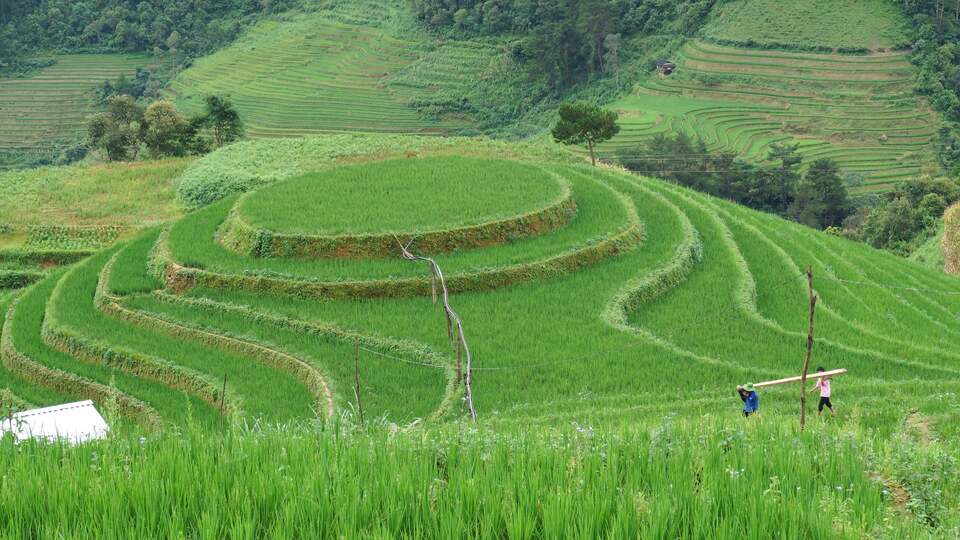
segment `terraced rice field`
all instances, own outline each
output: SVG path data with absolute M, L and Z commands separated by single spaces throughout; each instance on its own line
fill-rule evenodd
M 543 206 L 541 178 L 553 178 L 568 187 L 575 204 L 572 217 L 547 230 L 529 229 L 503 242 L 481 243 L 435 253 L 464 326 L 473 362 L 473 393 L 481 422 L 506 427 L 620 424 L 677 410 L 689 415 L 737 413 L 740 403 L 731 395 L 734 384 L 794 374 L 799 368 L 805 343 L 807 290 L 800 268 L 812 266 L 819 297 L 814 363 L 852 372 L 836 382 L 834 398 L 863 426 L 890 425 L 902 411 L 872 405 L 908 396 L 935 421 L 955 422 L 960 381 L 960 280 L 885 253 L 653 179 L 575 165 L 545 162 L 523 165 L 539 171 L 512 188 L 530 213 Z M 226 420 L 294 421 L 354 410 L 354 353 L 358 353 L 365 414 L 406 423 L 418 418 L 434 423 L 464 416 L 463 386 L 442 312 L 431 298 L 439 292 L 425 264 L 406 261 L 396 252 L 355 255 L 244 253 L 231 248 L 222 227 L 247 202 L 295 189 L 312 198 L 309 183 L 289 179 L 243 196 L 234 195 L 65 270 L 57 270 L 9 303 L 2 335 L 3 388 L 36 406 L 80 396 L 114 404 L 125 417 L 147 427 L 192 421 L 204 426 Z M 794 411 L 795 388 L 763 392 L 765 410 Z M 343 199 L 367 213 L 393 210 L 391 198 Z M 450 233 L 473 223 L 445 213 L 434 222 Z M 411 194 L 436 188 L 408 173 Z M 428 177 L 434 159 L 410 160 Z M 395 232 L 417 236 L 408 223 L 396 226 Z M 451 189 L 471 176 L 450 176 Z
M 644 143 L 659 133 L 683 132 L 704 139 L 711 151 L 729 151 L 755 162 L 763 162 L 773 143 L 799 143 L 804 159 L 832 158 L 846 171 L 863 177 L 862 185 L 850 186 L 856 191 L 884 190 L 893 183 L 911 176 L 939 171 L 932 143 L 940 119 L 923 100 L 912 93 L 912 68 L 903 52 L 865 55 L 803 54 L 723 47 L 696 40 L 688 42 L 679 53 L 677 71 L 669 77 L 654 76 L 637 87 L 632 94 L 611 105 L 621 112 L 622 133 L 600 149 L 610 159 L 618 155 L 643 165 Z
M 432 97 L 446 89 L 454 91 L 462 89 L 477 72 L 464 71 L 463 63 L 482 65 L 492 52 L 490 48 L 469 43 L 432 45 L 396 37 L 376 24 L 388 19 L 395 8 L 381 1 L 355 6 L 339 5 L 335 8 L 295 17 L 291 20 L 261 22 L 231 46 L 199 61 L 172 81 L 167 92 L 188 113 L 200 110 L 204 96 L 211 93 L 229 94 L 239 110 L 251 137 L 284 137 L 333 132 L 371 132 L 445 134 L 469 127 L 472 123 L 466 118 L 422 116 L 409 105 L 412 99 Z
M 106 80 L 114 80 L 122 74 L 132 77 L 137 68 L 148 66 L 149 58 L 144 55 L 106 54 L 74 54 L 55 56 L 56 63 L 26 78 L 0 79 L 0 170 L 16 166 L 29 160 L 30 156 L 49 156 L 57 146 L 72 142 L 85 132 L 85 120 L 95 109 L 95 87 Z
M 895 1 L 891 0 L 848 0 L 840 2 L 835 0 L 742 0 L 726 3 L 717 10 L 702 32 L 708 37 L 745 42 L 749 40 L 762 45 L 790 45 L 802 47 L 883 49 L 901 47 L 909 42 L 909 27 Z

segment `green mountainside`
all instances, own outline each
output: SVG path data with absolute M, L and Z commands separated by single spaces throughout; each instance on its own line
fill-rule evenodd
M 233 1 L 209 8 L 243 15 L 243 22 L 190 23 L 222 32 L 208 41 L 230 45 L 187 62 L 160 92 L 188 114 L 199 113 L 208 94 L 228 95 L 244 120 L 247 137 L 201 156 L 0 172 L 0 427 L 12 432 L 14 411 L 90 399 L 112 427 L 108 440 L 77 446 L 0 440 L 0 535 L 15 538 L 667 538 L 956 539 L 960 528 L 960 278 L 942 272 L 941 232 L 909 258 L 787 220 L 644 174 L 650 140 L 682 133 L 702 139 L 707 149 L 763 166 L 775 144 L 796 143 L 805 166 L 820 157 L 836 160 L 851 191 L 866 199 L 910 177 L 948 175 L 940 149 L 948 114 L 914 87 L 924 73 L 904 47 L 913 31 L 897 4 L 884 0 L 617 2 L 643 32 L 607 39 L 602 0 Z M 99 82 L 150 63 L 142 54 L 72 54 L 19 78 L 0 79 L 0 168 L 18 165 L 80 134 Z M 619 111 L 620 134 L 598 147 L 604 162 L 592 168 L 579 147 L 563 148 L 546 135 L 558 102 L 577 97 Z M 761 387 L 759 413 L 746 415 L 736 386 L 798 375 L 808 359 L 807 382 Z M 817 414 L 816 367 L 848 370 L 832 379 L 832 408 Z M 536 77 L 538 62 L 562 57 L 591 65 L 581 79 L 561 82 L 568 65 Z M 584 46 L 530 59 L 541 33 Z M 887 220 L 915 225 L 905 194 Z M 144 22 L 158 19 L 150 1 L 138 4 Z M 657 58 L 677 63 L 671 75 L 654 71 Z M 683 21 L 658 21 L 655 15 L 678 9 Z M 597 56 L 595 47 L 616 45 L 620 56 Z M 947 202 L 920 194 L 925 210 Z M 519 30 L 530 19 L 544 23 L 529 34 Z M 15 12 L 0 1 L 0 23 Z M 954 180 L 928 182 L 947 193 Z
M 462 91 L 472 77 L 479 76 L 493 56 L 493 48 L 468 42 L 435 45 L 431 43 L 393 37 L 389 32 L 365 21 L 355 21 L 337 12 L 322 12 L 293 16 L 290 20 L 261 22 L 231 46 L 199 61 L 171 82 L 168 94 L 186 112 L 197 112 L 205 95 L 216 92 L 230 95 L 247 125 L 251 137 L 299 136 L 327 132 L 408 132 L 444 134 L 470 128 L 469 118 L 445 117 L 427 118 L 411 107 L 411 102 L 445 90 L 451 92 Z M 380 22 L 389 20 L 385 14 Z
M 764 47 L 788 47 L 796 49 L 846 50 L 850 51 L 865 50 L 900 49 L 910 44 L 907 24 L 895 0 L 743 0 L 721 4 L 715 12 L 712 20 L 703 30 L 703 35 L 709 38 Z
M 122 75 L 132 77 L 138 68 L 146 67 L 152 62 L 146 55 L 116 54 L 73 54 L 54 56 L 55 63 L 24 78 L 5 78 L 0 74 L 0 170 L 31 163 L 40 159 L 55 157 L 64 148 L 77 144 L 86 133 L 86 118 L 96 110 L 94 87 L 106 80 L 112 80 Z
M 643 146 L 654 135 L 682 132 L 704 139 L 711 151 L 726 151 L 751 161 L 764 162 L 774 143 L 798 143 L 806 161 L 827 157 L 835 160 L 844 172 L 856 174 L 857 179 L 850 186 L 853 191 L 883 190 L 908 177 L 940 172 L 934 141 L 940 119 L 924 100 L 912 93 L 913 68 L 903 53 L 844 55 L 769 51 L 723 46 L 692 39 L 673 57 L 678 66 L 670 76 L 656 76 L 636 85 L 634 92 L 611 105 L 621 113 L 623 130 L 620 135 L 601 148 L 608 157 L 628 161 L 644 153 Z

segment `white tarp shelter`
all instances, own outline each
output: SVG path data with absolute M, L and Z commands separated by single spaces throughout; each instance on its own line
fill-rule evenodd
M 29 439 L 40 439 L 50 441 L 62 440 L 69 443 L 77 444 L 106 437 L 109 431 L 109 427 L 92 402 L 91 400 L 78 402 L 20 412 L 0 419 L 0 434 L 12 433 L 17 442 Z

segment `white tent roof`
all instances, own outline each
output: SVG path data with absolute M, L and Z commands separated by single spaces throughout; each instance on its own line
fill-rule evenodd
M 0 433 L 6 434 L 12 432 L 17 441 L 33 438 L 54 441 L 59 439 L 74 444 L 105 438 L 110 428 L 94 406 L 91 400 L 79 402 L 20 412 L 4 418 L 0 422 Z

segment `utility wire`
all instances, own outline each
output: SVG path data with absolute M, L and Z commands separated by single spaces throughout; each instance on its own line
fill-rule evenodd
M 848 280 L 833 276 L 827 276 L 824 278 L 831 280 L 844 283 L 871 286 L 884 289 L 895 290 L 903 290 L 915 292 L 927 292 L 948 295 L 960 295 L 960 291 L 955 291 L 940 289 L 934 289 L 918 287 L 897 286 L 889 285 L 884 285 L 874 282 L 864 281 Z
M 409 364 L 420 366 L 446 370 L 453 366 L 433 364 L 435 363 L 420 362 L 406 359 L 371 349 L 366 348 L 361 346 L 360 349 L 366 352 L 382 357 Z M 558 361 L 542 363 L 510 366 L 484 367 L 474 367 L 473 370 L 488 371 L 530 369 L 530 368 L 543 367 L 563 363 L 563 361 Z

